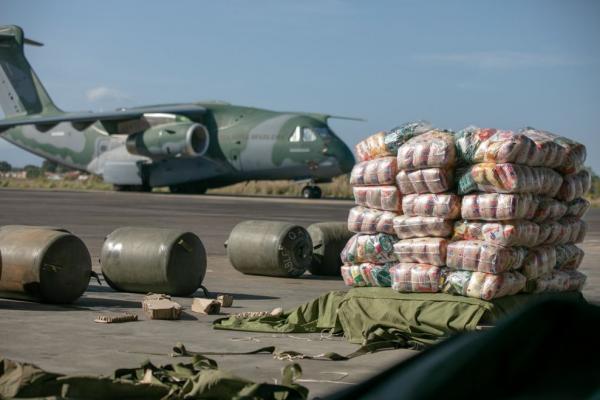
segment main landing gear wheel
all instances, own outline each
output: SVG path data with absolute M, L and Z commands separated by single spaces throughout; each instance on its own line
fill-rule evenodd
M 113 187 L 115 191 L 124 192 L 151 192 L 152 188 L 150 186 L 146 185 L 113 185 Z
M 302 190 L 302 197 L 305 198 L 317 199 L 322 197 L 322 193 L 321 189 L 317 186 L 305 186 Z
M 185 194 L 205 194 L 207 190 L 207 186 L 194 182 L 190 182 L 192 183 L 187 183 L 169 186 L 170 193 Z

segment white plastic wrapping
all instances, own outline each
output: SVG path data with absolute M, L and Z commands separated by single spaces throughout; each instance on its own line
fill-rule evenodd
M 353 192 L 356 204 L 361 206 L 400 213 L 402 209 L 402 202 L 400 192 L 396 186 L 366 186 L 362 187 L 354 187 Z
M 453 221 L 437 217 L 426 217 L 416 216 L 398 215 L 393 220 L 393 228 L 399 239 L 406 239 L 422 237 L 447 237 L 451 235 L 453 230 Z
M 521 269 L 518 271 L 525 276 L 528 280 L 535 279 L 550 273 L 556 264 L 556 252 L 554 246 L 540 246 L 528 250 L 527 254 L 524 260 Z
M 397 162 L 395 157 L 390 156 L 362 162 L 355 164 L 351 172 L 350 179 L 350 184 L 362 186 L 365 185 L 394 185 L 396 176 L 398 172 L 397 167 Z
M 358 206 L 352 208 L 349 213 L 348 220 L 348 230 L 352 232 L 369 234 L 380 233 L 395 234 L 393 220 L 398 215 L 395 213 Z
M 392 289 L 401 292 L 417 292 L 434 293 L 440 291 L 445 280 L 445 276 L 447 272 L 446 268 L 426 264 L 412 263 L 397 263 L 390 269 L 391 281 L 391 285 Z
M 559 245 L 555 247 L 556 255 L 556 262 L 555 269 L 573 270 L 577 269 L 581 264 L 584 257 L 584 251 L 575 245 L 573 244 L 568 244 L 564 245 Z
M 558 192 L 561 187 L 563 180 L 562 176 L 557 172 L 549 168 L 543 167 L 531 167 L 523 165 L 506 163 L 502 164 L 486 163 L 472 165 L 457 172 L 457 188 L 458 194 L 465 194 L 476 191 L 499 193 L 532 193 L 554 197 Z
M 398 149 L 397 160 L 399 170 L 411 170 L 436 167 L 437 168 L 449 168 L 455 165 L 456 161 L 456 150 L 454 142 L 454 135 L 449 132 L 436 130 L 432 130 L 409 140 Z
M 395 261 L 394 249 L 393 245 L 397 240 L 394 235 L 381 234 L 374 234 L 376 235 L 358 234 L 352 236 L 342 251 L 341 255 L 341 259 L 344 264 L 351 264 L 370 263 L 383 264 L 387 262 Z
M 438 266 L 443 266 L 446 262 L 446 255 L 448 244 L 448 240 L 441 238 L 416 238 L 414 239 L 409 239 L 401 240 L 394 244 L 394 252 L 399 262 L 404 263 L 420 263 Z
M 537 197 L 530 194 L 510 194 L 488 193 L 464 195 L 462 201 L 461 212 L 462 218 L 472 220 L 483 220 L 492 221 L 522 219 L 532 219 L 534 216 L 539 203 Z
M 390 267 L 394 264 L 390 263 L 383 264 L 363 263 L 358 265 L 345 265 L 341 267 L 341 274 L 345 284 L 348 286 L 357 287 L 362 287 L 366 286 L 371 287 L 391 287 Z
M 578 198 L 566 203 L 567 210 L 564 216 L 570 216 L 579 218 L 583 217 L 590 207 L 591 203 L 587 200 L 583 198 Z
M 396 182 L 402 194 L 411 194 L 415 193 L 419 194 L 426 193 L 440 193 L 449 190 L 453 184 L 453 169 L 431 168 L 427 168 L 410 171 L 404 170 L 399 171 L 396 178 Z
M 464 220 L 455 222 L 453 240 L 480 240 L 502 246 L 522 246 L 531 247 L 536 246 L 539 242 L 540 228 L 538 224 L 525 220 L 516 220 L 492 222 L 476 221 L 470 221 Z
M 459 241 L 450 243 L 447 248 L 447 255 L 446 264 L 450 269 L 475 271 L 493 274 L 497 274 L 511 270 L 520 268 L 527 253 L 527 249 L 520 247 L 505 247 L 482 241 L 471 240 Z
M 461 209 L 461 197 L 455 194 L 410 194 L 404 196 L 402 200 L 402 209 L 404 214 L 410 216 L 437 217 L 447 219 L 456 219 L 460 217 Z
M 510 295 L 514 295 L 521 291 L 525 286 L 526 278 L 518 272 L 507 272 L 500 274 L 489 274 L 480 272 L 466 271 L 450 271 L 447 275 L 443 290 L 446 293 L 454 294 L 487 300 L 490 300 Z
M 563 176 L 563 182 L 556 196 L 557 198 L 568 202 L 584 195 L 591 189 L 591 173 L 587 170 L 581 170 L 580 172 L 573 174 Z

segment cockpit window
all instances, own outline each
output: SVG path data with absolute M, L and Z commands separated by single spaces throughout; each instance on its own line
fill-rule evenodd
M 305 142 L 312 142 L 317 140 L 317 137 L 314 131 L 310 128 L 303 128 L 302 133 L 302 141 Z
M 293 133 L 290 135 L 289 140 L 291 142 L 300 142 L 301 136 L 301 131 L 300 127 L 296 127 Z
M 328 128 L 326 127 L 315 127 L 311 129 L 323 138 L 326 138 L 330 136 L 330 133 Z

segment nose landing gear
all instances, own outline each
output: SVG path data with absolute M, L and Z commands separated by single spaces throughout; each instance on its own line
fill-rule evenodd
M 322 193 L 321 189 L 317 186 L 304 186 L 301 192 L 302 193 L 302 197 L 305 198 L 317 199 L 322 197 Z

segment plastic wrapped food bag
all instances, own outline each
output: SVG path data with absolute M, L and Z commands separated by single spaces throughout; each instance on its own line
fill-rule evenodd
M 401 239 L 406 239 L 422 237 L 447 237 L 452 234 L 453 226 L 452 221 L 437 217 L 426 217 L 416 216 L 398 215 L 393 220 L 393 228 L 397 236 Z
M 565 175 L 563 182 L 556 196 L 559 199 L 566 201 L 571 201 L 586 194 L 591 188 L 591 175 L 588 170 L 583 170 L 577 173 L 569 175 Z
M 377 263 L 382 264 L 388 262 L 395 261 L 394 250 L 393 244 L 398 240 L 394 236 L 385 234 L 366 235 L 364 234 L 355 234 L 348 242 L 342 251 L 341 256 L 342 262 L 346 264 L 373 263 Z
M 448 169 L 436 168 L 428 168 L 411 171 L 402 170 L 397 173 L 396 182 L 402 194 L 411 194 L 415 193 L 419 194 L 426 193 L 440 193 L 449 190 L 453 184 L 453 171 Z
M 540 196 L 538 199 L 538 206 L 532 220 L 538 222 L 550 221 L 559 219 L 564 216 L 567 211 L 567 206 L 563 203 L 550 197 Z
M 457 221 L 454 226 L 454 233 L 453 240 L 480 240 L 502 246 L 521 246 L 532 247 L 537 245 L 539 241 L 540 228 L 538 224 L 524 220 L 518 221 L 494 222 L 464 221 Z
M 483 163 L 481 164 L 476 164 L 457 172 L 457 187 L 458 194 L 464 194 L 476 191 L 504 193 L 527 193 L 544 194 L 551 197 L 555 196 L 561 186 L 563 180 L 561 175 L 552 169 L 543 167 L 531 167 L 523 165 L 506 163 L 502 164 Z
M 499 130 L 491 128 L 480 128 L 471 126 L 459 131 L 456 135 L 456 144 L 459 161 L 463 164 L 490 163 L 508 163 L 527 164 L 535 150 L 535 146 L 534 142 L 522 134 L 517 134 L 511 131 Z
M 540 246 L 529 250 L 523 262 L 522 267 L 519 272 L 525 276 L 529 280 L 538 278 L 551 272 L 556 264 L 556 249 L 552 246 Z
M 401 212 L 401 196 L 397 187 L 393 186 L 366 186 L 364 187 L 354 187 L 353 192 L 356 204 L 367 207 L 377 209 L 397 212 Z
M 539 243 L 542 244 L 554 245 L 572 243 L 580 243 L 584 240 L 587 230 L 587 224 L 586 222 L 575 217 L 565 217 L 558 221 L 542 223 L 540 224 L 540 230 Z
M 395 185 L 395 178 L 398 172 L 396 158 L 394 157 L 383 157 L 377 159 L 361 162 L 355 165 L 352 170 L 350 178 L 350 185 Z
M 450 243 L 447 248 L 447 256 L 446 263 L 449 268 L 459 270 L 463 270 L 476 271 L 493 274 L 498 274 L 510 270 L 520 268 L 526 255 L 527 249 L 520 247 L 505 247 L 477 240 L 464 240 Z
M 461 197 L 454 194 L 410 194 L 403 197 L 402 202 L 402 209 L 404 214 L 410 216 L 437 217 L 447 219 L 456 219 L 460 217 L 461 209 Z
M 579 218 L 583 217 L 590 207 L 591 203 L 587 200 L 582 198 L 578 198 L 566 203 L 567 210 L 564 216 L 571 216 Z
M 391 281 L 391 285 L 392 289 L 401 292 L 423 292 L 432 293 L 439 292 L 442 288 L 447 270 L 446 268 L 426 264 L 410 263 L 400 263 L 395 265 L 390 269 Z
M 564 243 L 567 243 L 571 236 L 570 226 L 561 223 L 557 221 L 553 221 L 549 222 L 539 223 L 540 233 L 538 239 L 538 244 L 553 245 Z
M 533 289 L 532 291 L 536 293 L 549 292 L 581 291 L 585 283 L 587 276 L 577 271 L 570 271 L 556 270 L 549 274 L 535 280 L 533 285 L 529 286 L 528 289 Z
M 478 220 L 486 220 L 490 221 L 499 220 L 526 219 L 530 219 L 534 216 L 539 203 L 538 198 L 530 194 L 512 194 L 485 193 L 481 194 L 465 195 L 462 199 L 461 214 L 463 219 Z
M 447 274 L 443 290 L 446 293 L 454 294 L 487 300 L 490 300 L 510 295 L 514 295 L 521 291 L 525 286 L 526 278 L 518 272 L 507 272 L 500 274 L 488 274 L 480 272 L 464 271 L 451 271 Z
M 587 223 L 579 218 L 573 217 L 565 217 L 558 221 L 561 224 L 566 227 L 566 236 L 569 238 L 564 238 L 557 244 L 576 243 L 581 243 L 584 239 L 587 232 Z
M 348 230 L 352 232 L 373 234 L 376 233 L 381 233 L 394 234 L 393 218 L 398 215 L 392 212 L 377 210 L 359 206 L 350 209 L 348 220 Z
M 438 266 L 443 266 L 446 262 L 446 256 L 448 241 L 442 238 L 417 238 L 413 239 L 409 239 L 401 240 L 394 244 L 394 252 L 398 261 L 404 263 L 421 263 Z
M 399 147 L 411 139 L 427 132 L 433 129 L 432 125 L 426 121 L 417 121 L 405 123 L 390 130 L 386 135 L 384 139 L 384 143 L 387 149 L 394 154 L 397 154 Z
M 383 264 L 363 263 L 359 265 L 345 265 L 341 267 L 341 272 L 344 282 L 347 286 L 360 287 L 364 286 L 381 287 L 391 287 L 390 267 L 394 264 L 390 263 Z
M 455 165 L 456 159 L 456 151 L 453 134 L 446 131 L 433 130 L 413 138 L 398 148 L 397 162 L 398 170 L 411 170 L 436 167 L 441 168 L 449 168 Z
M 520 133 L 524 134 L 535 142 L 537 147 L 543 149 L 549 149 L 545 151 L 552 153 L 559 151 L 555 147 L 556 145 L 560 146 L 562 155 L 557 156 L 555 165 L 547 165 L 556 168 L 565 174 L 571 174 L 577 172 L 583 168 L 587 154 L 585 146 L 571 139 L 564 137 L 545 131 L 529 127 L 520 130 Z M 551 160 L 551 154 L 546 157 Z
M 382 131 L 370 136 L 357 144 L 355 148 L 358 160 L 365 161 L 386 156 L 396 155 L 399 147 L 408 140 L 414 137 L 424 133 L 432 129 L 431 124 L 425 121 L 418 121 L 416 122 L 409 122 L 394 128 L 388 132 Z
M 353 287 L 361 287 L 368 286 L 367 281 L 363 277 L 360 271 L 360 265 L 343 265 L 341 268 L 341 275 L 345 284 L 345 285 Z
M 584 256 L 584 251 L 578 247 L 572 244 L 568 244 L 564 245 L 560 245 L 555 247 L 556 255 L 556 263 L 555 268 L 558 269 L 569 270 L 573 270 L 579 268 Z
M 384 140 L 387 133 L 383 131 L 380 131 L 370 136 L 358 143 L 355 147 L 356 152 L 358 161 L 365 161 L 374 159 L 379 157 L 390 156 L 395 154 L 386 147 Z

